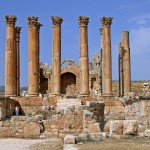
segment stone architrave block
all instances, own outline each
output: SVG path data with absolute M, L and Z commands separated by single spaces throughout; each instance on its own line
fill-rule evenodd
M 116 120 L 114 121 L 110 121 L 110 134 L 115 135 L 122 135 L 123 133 L 123 121 L 121 120 Z
M 76 140 L 75 142 L 76 137 L 72 135 L 66 135 L 64 138 L 64 143 L 67 144 L 75 144 Z
M 40 126 L 35 122 L 29 122 L 24 126 L 23 130 L 25 139 L 26 138 L 37 138 L 40 134 Z
M 138 133 L 138 122 L 135 120 L 124 120 L 123 123 L 123 134 L 126 135 L 137 135 Z

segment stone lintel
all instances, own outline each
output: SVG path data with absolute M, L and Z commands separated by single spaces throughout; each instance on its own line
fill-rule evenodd
M 15 23 L 17 19 L 16 16 L 10 16 L 6 15 L 5 17 L 5 21 L 8 27 L 9 26 L 15 26 Z
M 38 25 L 38 17 L 32 16 L 28 16 L 27 21 L 29 28 L 30 26 L 37 27 Z
M 80 26 L 85 26 L 86 28 L 89 22 L 89 17 L 87 16 L 79 16 L 78 18 L 78 22 Z
M 111 93 L 104 93 L 103 92 L 102 97 L 113 97 L 115 96 Z
M 103 26 L 105 26 L 110 27 L 113 19 L 113 17 L 102 17 L 100 20 Z
M 63 18 L 59 16 L 53 16 L 51 17 L 52 21 L 53 27 L 60 27 L 62 22 L 63 22 Z

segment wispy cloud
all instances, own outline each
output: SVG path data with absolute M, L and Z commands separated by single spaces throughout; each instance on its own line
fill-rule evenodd
M 140 25 L 145 24 L 149 21 L 150 21 L 150 14 L 141 14 L 143 15 L 136 16 L 132 18 L 129 19 L 130 22 L 137 22 L 135 23 Z

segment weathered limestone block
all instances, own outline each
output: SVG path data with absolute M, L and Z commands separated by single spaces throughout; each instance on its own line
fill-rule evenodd
M 24 137 L 27 138 L 37 138 L 40 134 L 40 127 L 37 123 L 33 122 L 30 122 L 26 124 L 23 129 L 24 133 Z
M 108 137 L 107 133 L 90 133 L 90 139 L 95 140 L 104 140 Z
M 72 135 L 66 135 L 64 138 L 64 143 L 67 144 L 75 144 L 76 140 L 75 142 L 76 137 Z
M 150 129 L 146 129 L 144 133 L 144 136 L 149 137 L 150 137 Z
M 126 135 L 137 135 L 138 131 L 138 122 L 135 120 L 124 120 L 123 123 L 123 134 Z
M 122 135 L 123 133 L 123 122 L 124 121 L 120 120 L 115 121 L 117 120 L 113 121 L 110 121 L 110 134 L 115 135 Z
M 101 132 L 100 128 L 100 124 L 99 123 L 95 123 L 89 126 L 89 133 L 97 133 Z
M 105 123 L 104 128 L 104 132 L 110 133 L 108 132 L 110 132 L 110 121 L 109 121 Z

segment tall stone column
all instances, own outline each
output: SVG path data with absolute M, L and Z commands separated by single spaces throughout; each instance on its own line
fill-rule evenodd
M 16 93 L 17 91 L 16 95 L 19 96 L 20 96 L 20 35 L 21 27 L 17 27 L 15 28 L 16 32 L 16 54 L 17 68 L 17 82 L 16 83 L 17 89 Z
M 38 59 L 37 64 L 37 65 L 39 69 L 39 80 L 37 81 L 39 81 L 38 85 L 40 90 L 40 30 L 41 26 L 44 26 L 42 24 L 38 22 L 37 27 L 37 49 L 38 53 L 37 57 L 38 55 L 37 61 Z
M 100 39 L 101 45 L 101 50 L 100 48 L 101 56 L 101 95 L 103 93 L 104 83 L 104 57 L 103 44 L 103 30 L 104 29 L 100 28 L 100 32 L 101 40 Z
M 16 16 L 5 16 L 5 20 L 7 25 L 6 34 L 6 44 L 5 61 L 5 96 L 16 96 L 16 88 L 15 84 L 16 82 L 16 78 L 15 74 L 16 68 L 15 57 L 16 51 L 16 47 L 15 30 L 15 23 L 17 19 Z
M 28 95 L 31 96 L 38 96 L 39 92 L 39 70 L 38 66 L 39 68 L 38 62 L 39 62 L 38 58 L 39 58 L 38 54 L 39 54 L 38 50 L 37 46 L 38 48 L 38 36 L 37 31 L 38 21 L 38 17 L 34 17 L 34 16 L 32 17 L 28 17 L 28 33 L 29 31 L 28 36 Z
M 131 75 L 130 60 L 130 52 L 129 37 L 129 33 L 128 31 L 124 31 L 123 33 L 122 31 L 122 39 L 123 55 L 123 72 L 124 88 L 124 93 L 131 92 Z
M 118 45 L 119 47 L 118 46 L 119 50 L 118 60 L 119 70 L 119 95 L 121 98 L 124 94 L 124 90 L 123 79 L 123 51 L 122 44 L 120 41 Z
M 55 95 L 60 95 L 61 89 L 61 24 L 63 21 L 62 17 L 54 16 L 52 16 L 51 19 L 52 19 L 53 29 L 53 39 L 52 43 L 53 41 L 52 54 L 52 93 L 50 94 Z
M 88 32 L 87 30 L 89 21 L 89 17 L 83 16 L 79 16 L 78 20 L 80 31 L 80 82 L 81 80 L 80 85 L 80 95 L 83 96 L 88 96 L 89 94 L 89 66 L 88 49 Z
M 103 57 L 104 61 L 103 59 L 104 71 L 103 69 L 104 73 L 103 80 L 104 80 L 103 83 L 104 83 L 103 90 L 103 96 L 112 96 L 112 68 L 111 51 L 111 35 L 110 28 L 112 21 L 113 18 L 111 17 L 102 17 L 101 19 L 103 34 Z

